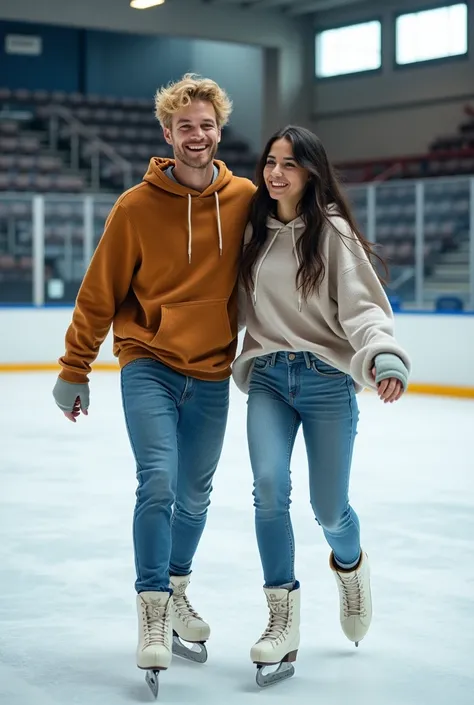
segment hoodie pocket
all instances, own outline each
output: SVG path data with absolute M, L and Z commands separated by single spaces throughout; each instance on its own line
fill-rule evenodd
M 151 342 L 151 347 L 158 349 L 167 355 L 188 365 L 196 364 L 225 351 L 234 339 L 229 322 L 227 307 L 227 299 L 220 300 L 200 301 L 161 305 L 161 323 L 158 331 Z

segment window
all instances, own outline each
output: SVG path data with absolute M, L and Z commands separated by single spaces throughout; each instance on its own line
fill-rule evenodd
M 381 24 L 378 20 L 344 27 L 322 31 L 316 35 L 316 76 L 322 78 L 375 70 L 381 67 Z
M 404 65 L 419 62 L 466 54 L 468 48 L 467 3 L 460 3 L 454 5 L 423 11 L 401 15 L 396 19 L 396 64 Z

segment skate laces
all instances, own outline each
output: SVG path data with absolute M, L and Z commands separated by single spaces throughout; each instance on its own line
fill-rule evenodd
M 166 640 L 168 628 L 167 622 L 166 607 L 152 603 L 147 603 L 145 606 L 144 616 L 145 616 L 144 622 L 145 630 L 144 637 L 145 645 L 149 646 L 153 644 L 164 644 Z
M 260 640 L 267 639 L 278 639 L 287 626 L 289 613 L 288 600 L 287 596 L 279 597 L 271 594 L 267 596 L 270 613 L 269 621 L 266 629 L 262 635 Z
M 179 614 L 180 619 L 188 626 L 190 622 L 194 619 L 201 621 L 203 621 L 197 612 L 193 608 L 183 588 L 178 588 L 173 594 L 173 603 L 176 610 Z
M 365 616 L 364 597 L 362 586 L 357 573 L 353 574 L 355 575 L 345 576 L 339 574 L 341 579 L 341 583 L 343 590 L 343 605 L 345 617 L 356 616 Z

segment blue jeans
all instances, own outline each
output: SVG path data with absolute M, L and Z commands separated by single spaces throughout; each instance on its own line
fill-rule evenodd
M 351 462 L 358 418 L 358 408 L 352 378 L 308 353 L 292 353 L 280 352 L 256 358 L 249 388 L 247 426 L 250 457 L 254 478 L 254 496 L 256 533 L 266 587 L 275 587 L 295 582 L 294 566 L 295 552 L 290 510 L 291 485 L 290 468 L 291 457 L 298 428 L 302 425 L 308 459 L 310 499 L 314 515 L 334 553 L 335 560 L 341 567 L 350 568 L 357 564 L 360 557 L 360 543 L 359 520 L 349 503 L 348 492 Z
M 121 372 L 121 382 L 123 406 L 128 433 L 137 468 L 138 484 L 133 522 L 133 536 L 137 579 L 135 584 L 136 592 L 169 590 L 169 575 L 188 575 L 206 522 L 213 478 L 222 449 L 229 405 L 229 380 L 215 382 L 198 380 L 178 373 L 161 363 L 150 359 L 138 359 L 126 365 Z

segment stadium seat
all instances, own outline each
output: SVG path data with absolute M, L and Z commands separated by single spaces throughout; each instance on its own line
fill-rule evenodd
M 456 296 L 444 296 L 437 298 L 435 304 L 435 308 L 437 312 L 456 312 L 463 311 L 464 307 L 463 300 Z

